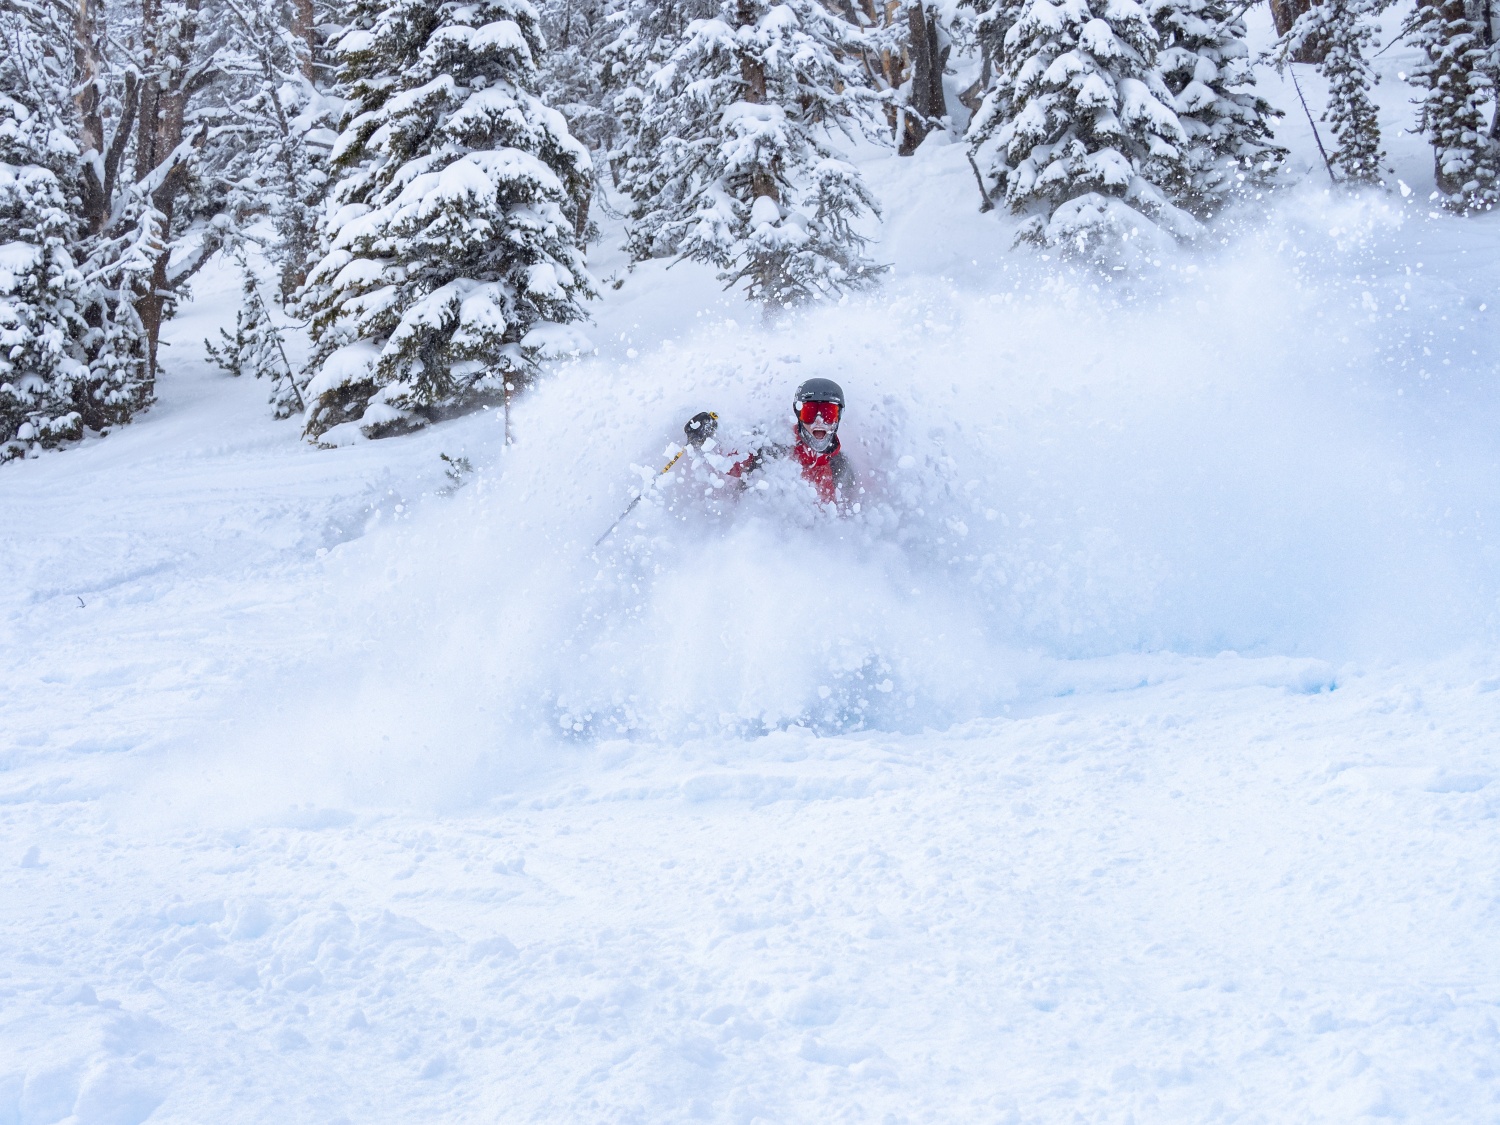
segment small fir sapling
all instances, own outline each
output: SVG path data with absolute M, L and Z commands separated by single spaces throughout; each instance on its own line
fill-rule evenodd
M 243 281 L 243 299 L 237 315 L 234 335 L 220 328 L 221 343 L 204 340 L 208 358 L 234 377 L 247 376 L 269 379 L 271 386 L 269 401 L 277 418 L 287 418 L 304 411 L 305 405 L 293 368 L 286 355 L 284 336 L 275 324 L 252 271 L 242 263 Z
M 444 474 L 450 484 L 440 491 L 445 495 L 450 495 L 464 486 L 474 471 L 472 463 L 468 457 L 461 455 L 456 457 L 440 452 L 440 459 L 445 463 Z

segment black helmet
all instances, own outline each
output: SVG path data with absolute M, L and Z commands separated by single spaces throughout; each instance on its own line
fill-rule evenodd
M 715 412 L 705 411 L 693 416 L 684 427 L 685 436 L 689 445 L 700 448 L 717 432 L 718 416 Z
M 828 378 L 813 378 L 803 382 L 798 388 L 794 397 L 794 413 L 806 402 L 834 402 L 842 409 L 846 406 L 843 392 L 839 384 Z
M 845 405 L 844 395 L 840 386 L 832 380 L 824 378 L 813 378 L 802 383 L 798 388 L 794 397 L 794 422 L 799 440 L 803 445 L 820 455 L 838 449 L 837 427 Z M 801 413 L 806 403 L 833 403 L 837 408 L 831 423 L 813 423 L 818 429 L 818 435 L 802 420 Z

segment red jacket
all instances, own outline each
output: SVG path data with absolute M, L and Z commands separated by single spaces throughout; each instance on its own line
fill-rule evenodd
M 791 446 L 767 445 L 729 468 L 728 475 L 742 480 L 758 469 L 764 460 L 791 454 L 800 466 L 803 479 L 813 485 L 822 503 L 836 505 L 844 511 L 852 501 L 853 476 L 836 434 L 832 448 L 825 453 L 817 453 L 798 440 Z

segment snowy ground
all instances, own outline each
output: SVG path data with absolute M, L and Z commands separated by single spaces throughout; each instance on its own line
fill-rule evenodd
M 174 331 L 159 407 L 106 440 L 0 470 L 0 1123 L 266 1121 L 1355 1121 L 1367 1116 L 1461 1123 L 1500 1120 L 1500 706 L 1496 303 L 1500 222 L 1428 216 L 1426 151 L 1399 134 L 1407 92 L 1382 87 L 1402 195 L 1347 201 L 1310 186 L 1140 279 L 1110 283 L 1010 252 L 1006 223 L 972 213 L 978 192 L 958 147 L 866 161 L 888 215 L 881 251 L 897 267 L 881 297 L 761 329 L 701 271 L 637 269 L 602 251 L 598 356 L 564 368 L 519 411 L 513 448 L 490 413 L 396 440 L 317 452 L 268 415 L 260 385 L 234 383 L 202 363 L 200 340 L 231 314 L 236 278 L 212 272 Z M 840 525 L 813 514 L 791 486 L 720 505 L 690 466 L 600 548 L 591 546 L 692 411 L 718 408 L 729 440 L 779 418 L 791 386 L 812 373 L 838 377 L 853 397 L 846 435 L 869 488 L 859 518 Z M 469 457 L 477 472 L 452 491 L 438 454 Z M 1303 159 L 1305 121 L 1285 128 Z

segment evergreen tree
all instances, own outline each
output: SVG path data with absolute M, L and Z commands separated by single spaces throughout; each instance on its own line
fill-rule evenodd
M 60 37 L 71 63 L 69 112 L 81 152 L 79 190 L 84 237 L 76 256 L 87 282 L 85 317 L 93 334 L 89 348 L 92 384 L 83 413 L 84 424 L 95 427 L 126 421 L 152 401 L 161 331 L 195 273 L 216 253 L 233 225 L 225 210 L 224 191 L 204 175 L 237 140 L 222 129 L 226 91 L 236 80 L 223 64 L 234 32 L 222 0 L 76 0 Z
M 1467 15 L 1463 0 L 1422 0 L 1416 10 L 1414 38 L 1426 57 L 1411 77 L 1425 91 L 1418 101 L 1418 127 L 1433 145 L 1436 186 L 1460 210 L 1491 209 L 1500 195 L 1500 152 L 1486 125 L 1486 110 L 1496 97 L 1489 55 L 1481 29 Z
M 717 10 L 717 0 L 628 0 L 620 18 L 618 35 L 604 47 L 602 78 L 619 131 L 608 161 L 615 187 L 632 201 L 632 221 L 627 228 L 626 247 L 634 261 L 673 255 L 675 247 L 663 237 L 658 215 L 670 214 L 683 206 L 682 194 L 689 186 L 660 158 L 667 140 L 696 107 L 684 102 L 673 115 L 654 97 L 648 96 L 655 75 L 661 72 L 693 21 L 710 18 Z M 706 114 L 691 122 L 693 128 L 710 129 L 711 123 Z
M 1235 191 L 1247 184 L 1262 184 L 1280 168 L 1287 153 L 1272 141 L 1272 122 L 1282 115 L 1254 91 L 1255 81 L 1241 7 L 1224 0 L 1152 0 L 1152 21 L 1160 40 L 1158 65 L 1186 135 L 1180 159 L 1165 167 L 1163 181 L 1176 203 L 1200 215 L 1212 214 Z
M 377 0 L 356 12 L 356 24 L 340 41 L 351 111 L 333 153 L 336 183 L 326 233 L 331 249 L 310 274 L 306 298 L 314 314 L 314 375 L 307 387 L 307 432 L 315 438 L 346 422 L 373 437 L 421 424 L 439 412 L 508 393 L 530 380 L 558 325 L 582 319 L 592 284 L 575 241 L 575 221 L 591 175 L 588 153 L 569 133 L 563 117 L 538 99 L 536 61 L 543 47 L 536 10 L 525 0 Z
M 571 133 L 596 153 L 607 153 L 614 143 L 617 132 L 616 120 L 608 104 L 610 95 L 605 86 L 605 49 L 613 39 L 612 0 L 545 0 L 539 6 L 542 30 L 548 48 L 539 62 L 541 99 L 561 112 L 568 122 Z
M 261 295 L 257 279 L 242 260 L 243 296 L 241 307 L 237 314 L 234 335 L 220 328 L 221 343 L 204 340 L 208 358 L 234 377 L 248 375 L 254 378 L 266 378 L 271 382 L 270 401 L 276 418 L 286 418 L 303 411 L 305 406 L 294 372 L 287 357 L 282 333 L 273 321 L 269 307 Z
M 1159 39 L 1147 11 L 1133 0 L 1006 0 L 987 19 L 1008 26 L 999 72 L 968 132 L 975 159 L 987 165 L 1014 213 L 1030 216 L 1018 239 L 1086 255 L 1113 253 L 1120 240 L 1161 230 L 1177 236 L 1191 236 L 1199 226 L 1169 198 L 1170 185 L 1190 178 L 1184 153 L 1189 141 L 1157 64 Z
M 85 426 L 99 430 L 127 421 L 150 401 L 149 342 L 136 305 L 164 241 L 158 215 L 138 193 L 115 208 L 113 230 L 103 230 L 90 224 L 89 205 L 100 167 L 117 168 L 127 148 L 122 140 L 105 157 L 92 145 L 81 154 L 75 136 L 91 141 L 87 118 L 79 121 L 78 100 L 88 104 L 99 83 L 77 81 L 78 55 L 74 29 L 60 23 L 56 7 L 16 0 L 0 18 L 0 116 L 0 246 L 5 247 L 0 282 L 0 440 L 9 454 L 81 436 Z
M 1368 93 L 1378 79 L 1366 53 L 1376 38 L 1375 17 L 1387 0 L 1322 0 L 1297 18 L 1291 29 L 1277 42 L 1273 55 L 1279 67 L 1285 67 L 1304 52 L 1323 50 L 1323 60 L 1316 65 L 1329 84 L 1329 102 L 1321 119 L 1329 123 L 1337 143 L 1328 158 L 1334 174 L 1343 182 L 1357 184 L 1381 183 L 1381 139 L 1376 108 Z
M 82 419 L 74 400 L 87 395 L 90 381 L 85 347 L 89 329 L 82 316 L 84 283 L 71 254 L 78 238 L 77 199 L 69 193 L 78 173 L 78 152 L 58 111 L 67 104 L 67 76 L 19 11 L 0 14 L 0 461 L 82 435 Z
M 576 234 L 581 246 L 598 236 L 598 226 L 589 219 L 597 162 L 608 159 L 619 135 L 618 122 L 610 104 L 614 97 L 606 82 L 607 62 L 605 52 L 615 36 L 614 0 L 545 0 L 539 7 L 542 31 L 548 47 L 539 62 L 539 85 L 541 100 L 562 113 L 573 136 L 584 143 L 593 155 L 588 189 L 580 201 L 575 218 Z
M 629 244 L 634 257 L 669 256 L 712 263 L 729 286 L 744 282 L 748 295 L 769 310 L 866 286 L 881 270 L 863 254 L 866 241 L 853 224 L 879 210 L 854 166 L 836 157 L 825 140 L 829 130 L 875 130 L 878 97 L 864 85 L 854 57 L 862 43 L 859 31 L 812 0 L 721 0 L 710 17 L 689 22 L 674 43 L 637 27 L 633 41 L 642 55 L 664 58 L 621 98 L 622 123 L 632 135 L 624 186 L 632 198 Z
M 284 304 L 291 301 L 320 253 L 318 223 L 326 193 L 328 156 L 343 107 L 339 99 L 330 96 L 320 79 L 322 51 L 304 39 L 299 17 L 300 6 L 283 0 L 222 0 L 238 34 L 222 53 L 221 65 L 227 79 L 218 92 L 221 106 L 214 136 L 219 142 L 203 163 L 200 179 L 226 195 L 223 206 L 236 222 L 225 249 L 247 236 L 246 228 L 259 216 L 270 217 L 275 238 L 255 240 L 278 268 L 279 294 Z

